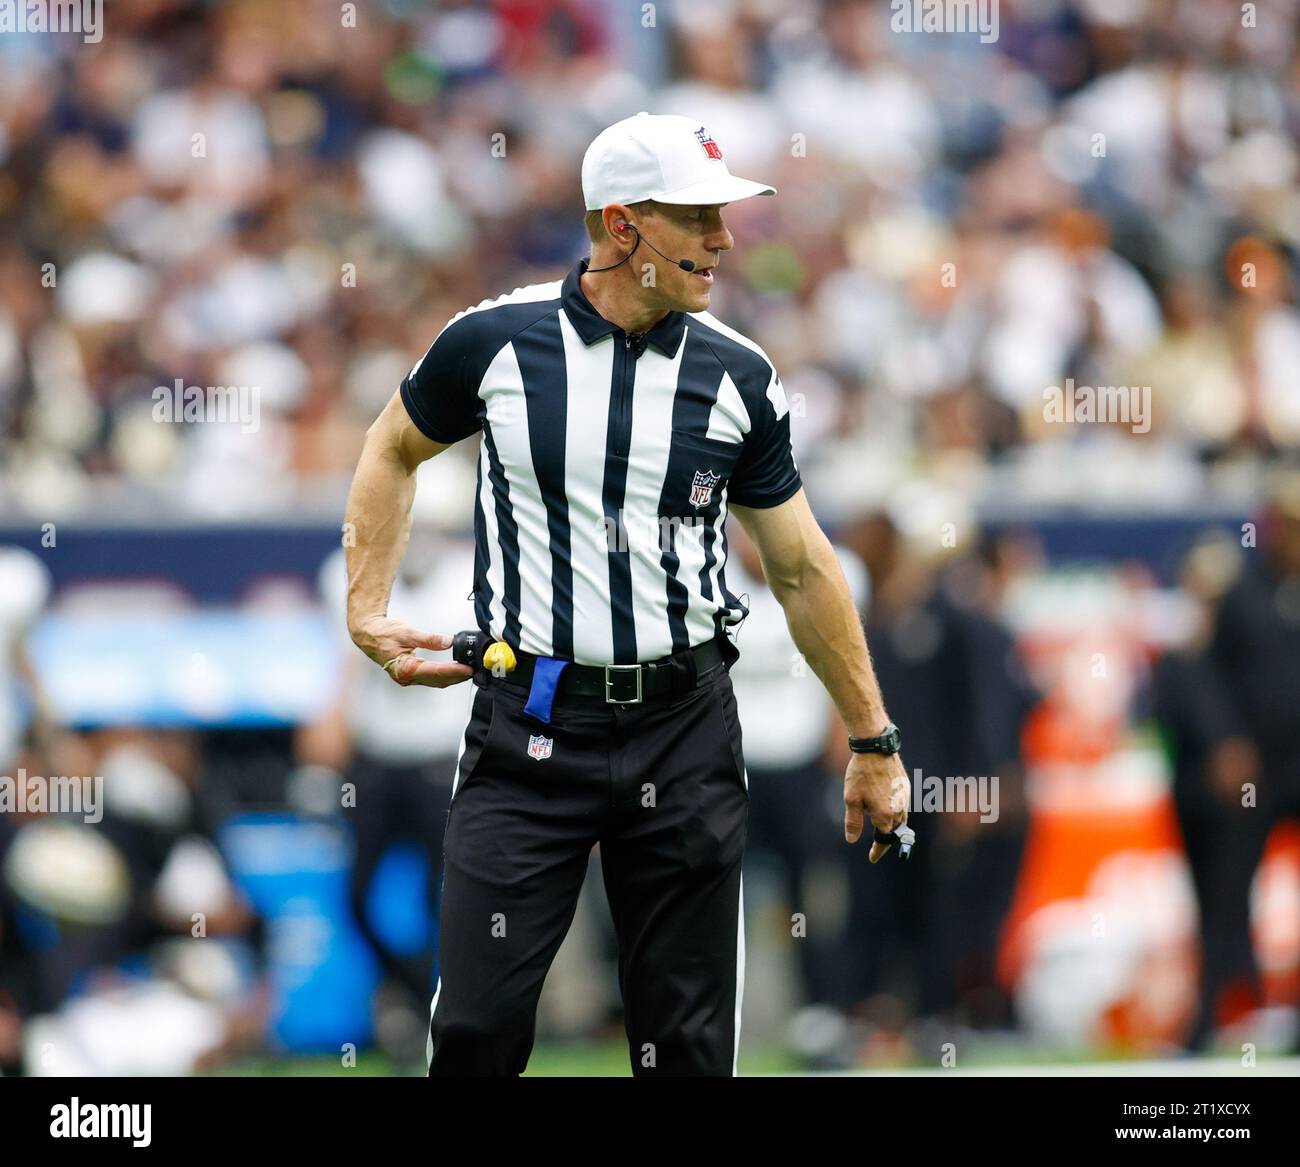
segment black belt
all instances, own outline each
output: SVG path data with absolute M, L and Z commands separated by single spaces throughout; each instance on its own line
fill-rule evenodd
M 593 666 L 571 663 L 561 672 L 556 697 L 571 696 L 601 698 L 605 704 L 640 704 L 647 698 L 686 691 L 693 688 L 724 659 L 716 639 L 655 661 L 622 665 Z M 495 681 L 527 691 L 531 689 L 536 656 L 517 651 L 517 668 Z

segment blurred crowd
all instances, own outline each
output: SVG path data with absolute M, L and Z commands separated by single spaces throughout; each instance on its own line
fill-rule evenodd
M 817 680 L 793 667 L 795 652 L 742 531 L 732 529 L 736 581 L 752 599 L 736 674 L 751 780 L 750 929 L 788 940 L 791 910 L 806 917 L 793 976 L 786 1038 L 816 1065 L 929 1056 L 933 1022 L 1004 1033 L 1024 1024 L 997 955 L 1024 858 L 1033 780 L 1025 747 L 1053 737 L 1101 768 L 1149 713 L 1161 732 L 1200 915 L 1202 988 L 1174 1040 L 1206 1046 L 1236 985 L 1262 1000 L 1251 935 L 1251 888 L 1269 832 L 1299 811 L 1300 493 L 1283 473 L 1300 449 L 1300 191 L 1300 15 L 1292 0 L 1177 0 L 1000 0 L 998 38 L 891 32 L 889 4 L 870 0 L 407 0 L 341 5 L 331 0 L 124 0 L 106 7 L 103 39 L 0 34 L 0 512 L 7 518 L 337 519 L 366 428 L 448 318 L 484 298 L 560 275 L 587 250 L 577 174 L 583 149 L 600 128 L 640 109 L 697 116 L 722 146 L 733 172 L 772 182 L 780 193 L 725 212 L 738 246 L 723 259 L 712 310 L 762 343 L 784 377 L 798 464 L 856 595 L 908 764 L 926 774 L 999 774 L 1002 814 L 992 826 L 962 814 L 919 815 L 915 860 L 870 868 L 838 842 L 844 731 Z M 69 732 L 45 700 L 24 640 L 51 600 L 38 567 L 0 551 L 0 769 L 104 775 L 105 822 L 73 833 L 33 816 L 0 814 L 0 1070 L 40 1071 L 41 1049 L 83 1048 L 87 1066 L 179 1070 L 262 1047 L 269 1017 L 260 922 L 228 871 L 216 827 L 243 787 L 286 806 L 343 779 L 361 793 L 352 815 L 316 797 L 353 840 L 346 907 L 399 1002 L 393 1050 L 418 1063 L 436 948 L 396 948 L 368 914 L 384 848 L 407 837 L 424 853 L 424 905 L 436 912 L 442 823 L 465 706 L 452 695 L 437 708 L 353 658 L 331 708 L 252 757 L 184 730 Z M 1192 548 L 1177 584 L 1184 617 L 1173 632 L 1148 621 L 1154 663 L 1110 687 L 1114 728 L 1067 718 L 1022 657 L 1023 584 L 1044 566 L 1032 541 L 977 532 L 976 516 L 1058 507 L 1263 515 L 1257 544 L 1220 531 Z M 473 442 L 430 463 L 392 613 L 415 624 L 466 628 Z M 598 905 L 586 900 L 543 999 L 542 1034 L 586 1037 L 618 1022 L 612 940 Z M 1060 424 L 1045 411 L 1045 392 L 1068 384 L 1150 386 L 1149 424 Z M 258 425 L 158 422 L 155 390 L 176 385 L 255 388 Z M 321 570 L 320 601 L 339 616 L 343 568 L 336 557 Z M 195 903 L 224 945 L 191 943 Z M 756 1034 L 766 993 L 762 959 L 751 965 Z M 147 955 L 148 980 L 100 974 Z M 947 523 L 963 534 L 957 547 L 935 539 Z M 1071 698 L 1096 712 L 1096 688 Z
M 729 213 L 738 246 L 723 264 L 714 310 L 765 344 L 795 401 L 794 438 L 814 502 L 832 517 L 883 497 L 913 474 L 983 501 L 1179 506 L 1211 493 L 1240 501 L 1258 491 L 1257 466 L 1294 448 L 1300 435 L 1300 317 L 1296 308 L 1300 71 L 1295 4 L 1269 0 L 1244 8 L 1230 0 L 1001 0 L 998 38 L 893 32 L 884 0 L 446 0 L 443 4 L 137 0 L 110 7 L 101 44 L 48 35 L 4 35 L 0 54 L 0 498 L 36 516 L 175 508 L 232 518 L 338 505 L 367 425 L 445 320 L 479 299 L 560 274 L 586 251 L 577 174 L 583 148 L 601 127 L 640 108 L 698 116 L 722 145 L 733 170 L 776 183 L 780 196 Z M 1150 426 L 1055 424 L 1045 416 L 1044 391 L 1066 383 L 1151 386 Z M 237 425 L 157 424 L 152 393 L 176 385 L 256 388 L 260 422 L 255 433 Z

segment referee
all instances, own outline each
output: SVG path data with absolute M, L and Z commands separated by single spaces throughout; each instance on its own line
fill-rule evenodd
M 477 688 L 461 749 L 446 832 L 439 981 L 432 1001 L 428 1075 L 520 1075 L 532 1050 L 536 1006 L 546 973 L 572 919 L 591 850 L 597 844 L 619 947 L 619 974 L 633 1074 L 727 1075 L 736 1073 L 744 957 L 741 872 L 749 789 L 729 668 L 738 655 L 728 632 L 748 611 L 726 582 L 728 512 L 750 533 L 797 646 L 838 705 L 854 749 L 844 782 L 846 841 L 857 842 L 867 820 L 886 833 L 907 821 L 908 784 L 853 602 L 835 554 L 810 511 L 791 450 L 788 406 L 779 376 L 761 348 L 707 312 L 720 258 L 734 243 L 720 213 L 725 204 L 775 189 L 730 175 L 720 145 L 693 119 L 642 114 L 606 128 L 587 149 L 581 173 L 593 254 L 558 281 L 525 287 L 465 310 L 448 322 L 369 431 L 348 500 L 348 624 L 352 640 L 399 684 L 444 687 L 473 679 Z M 405 547 L 418 463 L 480 432 L 473 591 L 476 622 L 493 647 L 476 666 L 425 659 L 415 651 L 450 649 L 453 629 L 426 633 L 387 616 L 390 589 Z M 889 849 L 873 841 L 872 863 Z

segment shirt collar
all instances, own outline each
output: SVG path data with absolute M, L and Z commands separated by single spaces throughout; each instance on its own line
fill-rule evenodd
M 621 331 L 618 326 L 602 317 L 595 309 L 582 291 L 580 279 L 587 269 L 590 261 L 583 257 L 568 273 L 563 283 L 561 294 L 562 305 L 571 323 L 583 341 L 588 346 L 600 339 Z M 685 317 L 681 311 L 671 311 L 645 334 L 646 343 L 671 359 L 676 353 L 684 333 Z

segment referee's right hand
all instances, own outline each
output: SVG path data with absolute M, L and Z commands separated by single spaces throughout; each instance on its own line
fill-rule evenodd
M 349 629 L 352 640 L 369 658 L 386 671 L 396 684 L 404 687 L 415 685 L 442 688 L 465 682 L 473 676 L 473 668 L 458 663 L 429 661 L 415 654 L 415 649 L 447 650 L 452 647 L 453 637 L 441 634 L 423 632 L 386 616 L 372 616 Z

